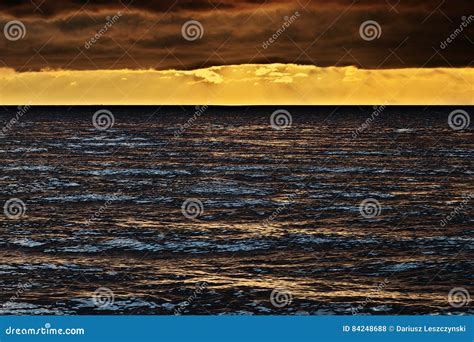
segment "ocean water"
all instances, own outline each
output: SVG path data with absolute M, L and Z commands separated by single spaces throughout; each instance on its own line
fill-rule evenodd
M 474 313 L 468 296 L 474 296 L 473 277 L 474 222 L 472 206 L 474 141 L 472 128 L 453 130 L 447 120 L 452 107 L 221 107 L 34 107 L 19 116 L 15 107 L 0 109 L 0 124 L 8 128 L 0 138 L 0 198 L 4 211 L 0 217 L 0 314 L 305 314 L 451 314 Z M 113 126 L 105 129 L 92 116 L 99 110 L 109 110 Z M 272 113 L 280 109 L 288 110 L 276 121 Z

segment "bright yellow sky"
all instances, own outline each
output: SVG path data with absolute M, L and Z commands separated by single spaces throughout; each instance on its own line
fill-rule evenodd
M 125 105 L 142 104 L 197 104 L 234 105 L 287 104 L 339 105 L 356 104 L 412 104 L 435 105 L 441 104 L 474 105 L 474 68 L 466 68 L 366 70 L 351 67 L 322 67 L 287 64 L 270 64 L 266 65 L 246 64 L 214 67 L 189 71 L 175 70 L 158 71 L 154 70 L 105 70 L 83 71 L 46 70 L 38 72 L 17 73 L 12 69 L 0 69 L 0 104 L 6 105 L 29 104 L 121 104 Z

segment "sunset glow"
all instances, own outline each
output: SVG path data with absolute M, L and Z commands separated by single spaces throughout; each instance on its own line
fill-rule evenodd
M 265 65 L 249 64 L 213 67 L 188 71 L 178 70 L 101 70 L 81 71 L 61 70 L 18 73 L 10 69 L 0 70 L 0 103 L 5 105 L 24 104 L 179 104 L 215 104 L 224 105 L 241 104 L 258 105 L 271 104 L 277 101 L 282 104 L 430 104 L 473 104 L 474 68 L 453 68 L 378 70 L 366 70 L 353 67 L 322 67 L 288 64 L 275 64 Z

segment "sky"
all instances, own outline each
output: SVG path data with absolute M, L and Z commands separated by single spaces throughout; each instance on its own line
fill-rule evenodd
M 402 0 L 378 0 L 274 1 L 252 0 L 193 1 L 149 0 L 96 1 L 6 0 L 0 4 L 0 104 L 34 103 L 43 104 L 77 103 L 86 104 L 263 104 L 279 102 L 294 104 L 376 104 L 384 102 L 396 104 L 473 104 L 474 1 L 470 0 L 430 1 Z

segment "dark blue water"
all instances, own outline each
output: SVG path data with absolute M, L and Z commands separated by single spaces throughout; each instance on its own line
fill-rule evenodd
M 158 314 L 387 314 L 472 313 L 472 303 L 463 304 L 464 289 L 473 295 L 473 212 L 472 208 L 474 139 L 472 129 L 454 130 L 448 125 L 448 116 L 456 107 L 389 107 L 376 112 L 373 107 L 297 107 L 277 108 L 111 107 L 113 126 L 101 131 L 94 126 L 93 114 L 101 108 L 83 107 L 29 108 L 0 139 L 0 199 L 3 206 L 11 199 L 6 215 L 0 215 L 0 314 L 101 314 L 105 313 Z M 281 129 L 269 118 L 276 109 L 287 109 L 291 125 Z M 12 106 L 0 113 L 3 128 L 19 112 Z

